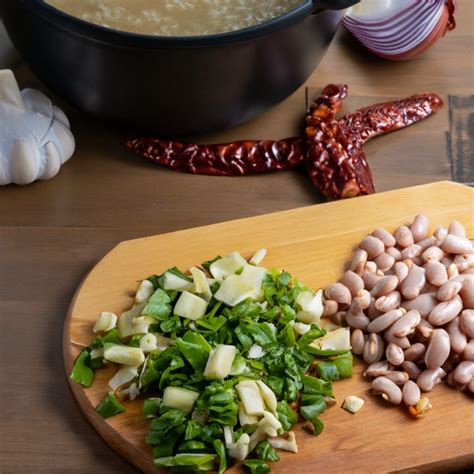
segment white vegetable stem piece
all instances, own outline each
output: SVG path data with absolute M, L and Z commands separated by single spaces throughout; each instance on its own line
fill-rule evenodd
M 104 358 L 111 362 L 129 366 L 138 366 L 142 364 L 145 359 L 144 354 L 142 349 L 138 348 L 121 345 L 117 344 L 107 343 L 104 346 Z
M 135 297 L 135 303 L 137 304 L 141 303 L 146 302 L 153 293 L 154 292 L 154 288 L 152 283 L 148 280 L 143 280 L 140 284 L 137 290 Z
M 187 291 L 183 291 L 176 303 L 174 310 L 174 314 L 187 319 L 196 320 L 202 317 L 205 313 L 208 305 L 207 301 Z
M 179 291 L 190 290 L 193 288 L 193 283 L 190 281 L 175 274 L 171 272 L 167 271 L 163 276 L 163 281 L 162 285 L 165 290 L 175 290 Z
M 355 413 L 361 409 L 364 404 L 364 400 L 356 396 L 351 395 L 346 397 L 343 403 L 342 408 L 343 408 L 352 413 Z
M 207 301 L 209 301 L 212 297 L 212 291 L 211 293 L 209 282 L 205 274 L 199 269 L 195 267 L 190 267 L 190 271 L 193 277 L 194 287 L 193 291 Z
M 137 377 L 138 373 L 138 366 L 122 366 L 116 373 L 113 377 L 109 380 L 108 385 L 113 392 L 114 392 L 121 387 L 133 381 Z
M 267 251 L 266 249 L 262 248 L 261 248 L 250 258 L 249 263 L 250 264 L 257 266 L 261 263 L 266 255 Z
M 237 351 L 236 346 L 221 344 L 211 351 L 203 375 L 208 379 L 223 379 L 229 375 Z
M 164 389 L 162 402 L 164 406 L 175 408 L 181 410 L 185 412 L 190 412 L 193 408 L 195 402 L 199 396 L 199 393 L 191 390 L 180 387 L 171 387 L 169 386 Z
M 249 415 L 263 416 L 264 412 L 264 402 L 257 384 L 254 380 L 245 380 L 238 383 L 235 387 L 241 400 L 246 413 Z
M 0 70 L 0 122 L 1 126 L 0 141 L 0 185 L 13 183 L 18 184 L 27 184 L 39 179 L 48 179 L 56 175 L 62 164 L 70 158 L 75 148 L 75 142 L 70 130 L 69 122 L 64 113 L 58 108 L 42 93 L 33 89 L 25 89 L 20 92 L 15 78 L 11 70 Z
M 340 328 L 333 331 L 329 332 L 324 336 L 316 339 L 309 345 L 323 351 L 347 351 L 351 350 L 350 337 L 350 328 Z
M 237 252 L 232 252 L 221 259 L 218 260 L 211 264 L 209 270 L 212 275 L 216 280 L 221 281 L 227 277 L 234 274 L 238 270 L 247 265 L 247 261 Z
M 308 291 L 301 292 L 296 299 L 295 304 L 301 309 L 296 315 L 296 319 L 301 322 L 308 324 L 318 324 L 323 313 L 323 308 L 324 310 L 322 299 L 323 294 L 323 290 L 321 289 L 314 294 L 312 292 Z
M 112 329 L 116 326 L 117 321 L 117 317 L 114 313 L 108 312 L 102 312 L 99 317 L 93 328 L 93 333 L 102 332 L 106 332 Z

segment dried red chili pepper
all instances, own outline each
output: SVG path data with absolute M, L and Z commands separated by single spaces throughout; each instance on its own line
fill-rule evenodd
M 314 104 L 306 118 L 307 149 L 305 159 L 307 171 L 316 187 L 329 199 L 346 198 L 375 192 L 372 174 L 363 150 L 363 144 L 370 138 L 408 126 L 430 115 L 442 106 L 442 99 L 434 94 L 421 94 L 400 100 L 378 104 L 360 109 L 336 121 L 333 117 L 346 93 L 346 86 L 329 85 L 324 89 L 322 95 Z
M 139 154 L 159 163 L 179 171 L 197 174 L 204 174 L 224 176 L 232 176 L 267 172 L 292 168 L 302 162 L 304 155 L 304 139 L 297 137 L 294 137 L 275 141 L 271 140 L 252 141 L 248 140 L 222 144 L 206 145 L 192 144 L 154 138 L 141 138 L 128 141 L 127 146 Z

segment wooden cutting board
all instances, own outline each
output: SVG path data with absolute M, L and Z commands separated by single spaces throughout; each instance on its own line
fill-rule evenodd
M 184 269 L 220 254 L 237 250 L 247 257 L 260 247 L 269 249 L 264 266 L 283 268 L 313 288 L 318 288 L 338 279 L 354 247 L 362 237 L 375 228 L 382 226 L 392 231 L 399 225 L 410 222 L 417 213 L 423 212 L 430 216 L 431 228 L 457 218 L 465 225 L 472 239 L 474 232 L 474 189 L 450 182 L 440 182 L 360 198 L 319 205 L 123 242 L 108 253 L 82 282 L 72 302 L 65 322 L 63 345 L 66 374 L 70 373 L 73 361 L 83 346 L 87 346 L 93 337 L 92 326 L 101 310 L 119 313 L 131 306 L 138 281 L 154 273 L 159 273 L 174 265 Z M 352 379 L 334 383 L 338 403 L 321 415 L 326 427 L 319 437 L 312 436 L 297 428 L 298 454 L 281 452 L 281 462 L 272 464 L 273 472 L 307 474 L 326 472 L 446 471 L 474 466 L 474 409 L 473 398 L 441 384 L 429 395 L 434 408 L 423 418 L 414 420 L 401 408 L 391 406 L 370 394 L 369 383 L 362 377 L 363 363 L 356 361 Z M 149 422 L 141 420 L 141 401 L 128 402 L 126 413 L 104 420 L 93 409 L 107 394 L 107 383 L 115 369 L 97 370 L 93 386 L 87 389 L 71 381 L 71 387 L 81 409 L 94 427 L 110 446 L 138 468 L 147 473 L 156 472 L 151 461 L 151 450 L 144 441 Z M 353 415 L 340 408 L 344 397 L 351 394 L 361 397 L 367 402 L 361 411 Z M 231 472 L 240 472 L 237 467 Z

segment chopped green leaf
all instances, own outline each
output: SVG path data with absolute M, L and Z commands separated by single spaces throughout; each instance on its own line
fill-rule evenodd
M 242 463 L 244 466 L 249 468 L 251 472 L 251 474 L 264 474 L 270 471 L 270 466 L 262 460 L 258 459 L 248 459 Z
M 293 425 L 297 423 L 297 416 L 295 412 L 294 412 L 286 401 L 281 401 L 277 403 L 277 417 L 280 422 L 282 426 L 283 431 L 286 432 L 290 430 Z
M 260 459 L 270 461 L 278 461 L 280 458 L 276 450 L 271 446 L 267 440 L 266 440 L 259 443 L 255 449 L 255 455 Z
M 149 316 L 159 320 L 164 320 L 168 318 L 171 313 L 171 298 L 165 290 L 158 288 L 150 297 L 146 305 L 142 311 L 142 315 Z
M 227 463 L 226 452 L 224 444 L 220 439 L 216 439 L 215 441 L 214 439 L 213 445 L 219 459 L 219 465 L 218 469 L 217 474 L 223 474 L 225 471 L 227 467 Z
M 223 258 L 219 255 L 217 255 L 217 256 L 210 260 L 203 262 L 201 265 L 204 269 L 209 270 L 210 267 L 212 263 L 217 262 L 215 261 L 219 260 Z
M 108 418 L 114 416 L 118 414 L 126 411 L 124 406 L 120 404 L 114 395 L 110 394 L 96 407 L 96 412 L 100 414 L 104 418 Z
M 90 349 L 83 349 L 80 353 L 74 362 L 70 377 L 74 381 L 88 387 L 91 385 L 94 378 L 94 372 L 90 366 Z
M 144 401 L 142 412 L 144 418 L 154 418 L 158 416 L 159 414 L 161 403 L 161 398 L 155 397 L 150 397 Z

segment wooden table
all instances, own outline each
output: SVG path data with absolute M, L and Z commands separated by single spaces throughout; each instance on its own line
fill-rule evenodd
M 0 189 L 0 317 L 2 321 L 0 363 L 2 377 L 0 429 L 0 472 L 51 472 L 131 473 L 137 471 L 110 449 L 90 427 L 78 409 L 65 380 L 61 348 L 63 322 L 70 299 L 81 279 L 102 255 L 122 240 L 317 203 L 323 201 L 303 172 L 293 171 L 246 178 L 216 178 L 181 174 L 163 169 L 126 151 L 123 146 L 125 134 L 68 109 L 77 142 L 77 152 L 54 179 L 25 187 L 7 186 Z M 411 61 L 393 63 L 377 59 L 356 44 L 341 30 L 327 55 L 305 86 L 311 97 L 328 82 L 346 82 L 351 87 L 345 110 L 386 98 L 406 96 L 416 92 L 435 91 L 447 99 L 445 108 L 434 117 L 410 129 L 374 140 L 366 148 L 378 191 L 450 179 L 473 184 L 472 127 L 469 135 L 467 118 L 474 106 L 474 68 L 472 59 L 474 6 L 471 0 L 459 0 L 458 27 L 424 55 Z M 250 137 L 281 137 L 293 134 L 305 109 L 305 88 L 301 88 L 281 104 L 252 122 L 201 139 L 219 141 Z M 39 85 L 25 67 L 16 70 L 22 86 Z

